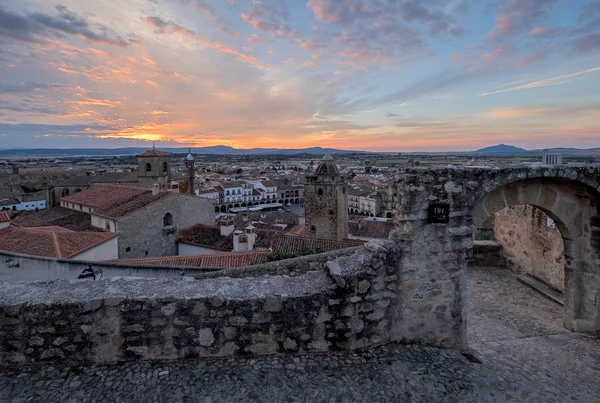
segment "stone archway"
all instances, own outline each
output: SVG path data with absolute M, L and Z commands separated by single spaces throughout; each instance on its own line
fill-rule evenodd
M 539 208 L 555 221 L 561 232 L 565 246 L 565 304 L 563 322 L 566 328 L 580 332 L 600 333 L 600 167 L 520 166 L 500 169 L 494 168 L 409 168 L 404 170 L 390 188 L 394 195 L 394 228 L 389 238 L 400 246 L 400 276 L 404 276 L 404 286 L 415 290 L 414 295 L 405 301 L 405 314 L 400 319 L 420 322 L 425 329 L 434 317 L 437 329 L 444 329 L 439 335 L 422 333 L 418 337 L 424 342 L 433 342 L 444 346 L 467 347 L 467 291 L 466 284 L 467 264 L 473 253 L 473 229 L 491 214 L 512 205 L 529 204 Z
M 594 235 L 594 223 L 600 222 L 600 195 L 596 190 L 577 181 L 557 178 L 535 178 L 512 182 L 499 187 L 481 197 L 473 208 L 473 227 L 478 228 L 494 214 L 506 208 L 521 205 L 530 205 L 542 211 L 555 222 L 561 234 L 564 245 L 564 278 L 565 300 L 563 322 L 566 328 L 576 331 L 584 331 L 599 325 L 598 308 L 595 302 L 598 292 L 598 279 L 600 275 L 600 268 L 596 262 L 600 259 L 600 227 Z

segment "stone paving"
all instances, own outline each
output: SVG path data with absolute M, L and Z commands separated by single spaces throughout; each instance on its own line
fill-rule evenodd
M 456 351 L 410 346 L 390 346 L 360 353 L 229 360 L 192 360 L 169 363 L 129 363 L 112 366 L 13 368 L 0 371 L 0 401 L 23 402 L 238 402 L 253 401 L 276 402 L 404 402 L 600 402 L 600 339 L 571 333 L 562 328 L 560 320 L 561 307 L 518 282 L 513 274 L 506 270 L 471 269 L 469 273 L 469 337 L 473 353 L 482 363 L 472 363 Z

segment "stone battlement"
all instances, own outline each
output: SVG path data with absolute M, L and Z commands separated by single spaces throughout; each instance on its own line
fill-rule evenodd
M 0 282 L 0 321 L 1 325 L 0 364 L 48 362 L 89 362 L 104 363 L 142 359 L 146 360 L 247 355 L 279 354 L 289 352 L 321 352 L 359 349 L 395 341 L 406 341 L 452 347 L 460 345 L 460 340 L 444 329 L 451 327 L 459 307 L 444 298 L 441 289 L 452 289 L 452 284 L 429 285 L 422 298 L 430 304 L 435 302 L 439 315 L 432 319 L 422 315 L 415 309 L 399 310 L 399 302 L 412 296 L 414 286 L 402 287 L 397 247 L 391 241 L 370 244 L 336 260 L 312 262 L 314 270 L 293 276 L 281 275 L 267 275 L 236 278 L 224 276 L 199 280 L 188 278 L 173 280 L 128 278 L 94 281 Z

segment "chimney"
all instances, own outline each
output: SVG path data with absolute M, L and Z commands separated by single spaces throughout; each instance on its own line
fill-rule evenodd
M 230 217 L 225 216 L 227 217 L 222 218 L 220 222 L 220 228 L 221 236 L 225 236 L 226 237 L 230 235 L 234 232 L 235 227 L 234 226 L 233 219 Z
M 246 237 L 247 237 L 248 246 L 247 250 L 250 251 L 254 250 L 254 248 L 256 240 L 257 235 L 255 231 L 255 227 L 251 225 L 250 225 L 245 228 Z
M 233 232 L 233 243 L 234 247 L 233 251 L 236 252 L 243 252 L 248 251 L 248 239 L 246 235 L 241 230 L 237 230 Z
M 156 182 L 154 185 L 153 183 L 152 191 L 152 195 L 155 196 L 159 194 L 160 188 L 159 190 L 159 186 Z

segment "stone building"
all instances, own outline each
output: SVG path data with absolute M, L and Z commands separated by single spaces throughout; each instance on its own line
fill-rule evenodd
M 341 240 L 348 238 L 348 214 L 346 184 L 346 178 L 341 175 L 332 157 L 328 155 L 321 160 L 313 175 L 306 176 L 305 193 L 305 222 L 307 237 Z
M 167 186 L 170 181 L 171 163 L 169 153 L 157 150 L 153 146 L 153 149 L 147 151 L 142 154 L 138 155 L 138 165 L 139 169 L 138 176 L 138 186 L 152 189 L 155 183 L 159 185 L 159 190 L 166 190 Z
M 166 191 L 160 192 L 157 187 L 151 190 L 142 188 L 110 185 L 96 185 L 85 191 L 60 199 L 63 208 L 90 214 L 91 225 L 96 228 L 119 233 L 119 258 L 132 258 L 177 255 L 178 229 L 196 224 L 212 224 L 214 220 L 213 206 L 209 200 L 189 195 Z

